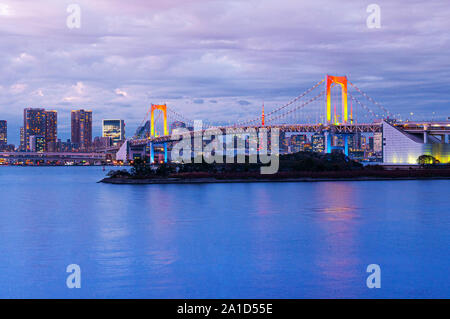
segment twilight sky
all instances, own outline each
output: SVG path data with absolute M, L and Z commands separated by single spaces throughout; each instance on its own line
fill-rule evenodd
M 123 118 L 127 125 L 127 137 L 132 134 L 145 115 L 150 103 L 164 103 L 190 118 L 231 121 L 258 115 L 263 99 L 268 111 L 309 88 L 327 74 L 348 75 L 350 80 L 394 113 L 407 117 L 413 112 L 416 119 L 450 117 L 450 4 L 448 0 L 423 1 L 377 0 L 366 1 L 356 0 L 337 1 L 325 0 L 251 0 L 247 1 L 183 0 L 77 0 L 0 0 L 0 119 L 8 120 L 8 141 L 17 145 L 24 107 L 40 107 L 59 110 L 59 138 L 70 138 L 70 109 L 93 109 L 94 136 L 100 135 L 101 118 Z M 368 29 L 366 6 L 376 2 L 381 8 L 381 29 Z M 81 28 L 67 28 L 67 5 L 77 3 L 81 9 Z

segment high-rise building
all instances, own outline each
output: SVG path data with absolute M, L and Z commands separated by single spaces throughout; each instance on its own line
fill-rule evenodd
M 26 150 L 30 150 L 30 136 L 40 136 L 45 138 L 47 129 L 46 113 L 45 109 L 39 108 L 24 108 L 24 143 Z
M 7 121 L 5 120 L 0 120 L 0 145 L 7 145 Z
M 322 134 L 314 134 L 313 136 L 312 134 L 311 140 L 312 148 L 313 152 L 318 152 L 323 153 L 325 150 L 325 136 Z
M 124 140 L 125 138 L 125 125 L 124 120 L 116 119 L 105 119 L 103 120 L 102 131 L 102 136 L 105 137 L 111 137 L 113 145 L 117 145 L 119 142 Z
M 20 141 L 19 150 L 21 151 L 25 151 L 26 149 L 25 141 L 24 140 L 24 128 L 22 127 L 20 127 Z
M 86 150 L 91 146 L 92 142 L 92 111 L 86 110 L 80 109 L 82 110 L 71 110 L 71 141 L 73 144 L 77 144 L 80 149 Z
M 45 136 L 46 150 L 49 151 L 55 151 L 57 139 L 57 111 L 51 110 L 50 111 L 46 111 L 46 132 Z

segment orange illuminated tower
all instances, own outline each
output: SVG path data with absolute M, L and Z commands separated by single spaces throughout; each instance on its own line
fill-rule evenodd
M 264 108 L 264 104 L 263 102 L 262 109 L 262 126 L 265 126 L 265 119 Z
M 343 123 L 346 124 L 348 123 L 348 112 L 347 89 L 347 85 L 348 81 L 346 76 L 334 76 L 326 75 L 326 84 L 327 106 L 327 123 L 331 124 L 338 124 L 337 116 L 335 111 L 332 119 L 331 102 L 331 88 L 336 84 L 341 85 L 342 105 L 342 115 Z M 351 113 L 350 118 L 353 117 Z
M 156 110 L 160 110 L 163 112 L 164 120 L 164 135 L 168 135 L 167 116 L 167 108 L 165 104 L 163 105 L 156 105 L 152 104 L 151 107 L 151 136 L 154 137 L 155 137 L 155 130 L 154 121 L 155 123 L 154 115 L 154 111 Z

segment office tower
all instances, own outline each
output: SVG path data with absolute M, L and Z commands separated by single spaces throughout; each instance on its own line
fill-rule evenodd
M 0 120 L 0 145 L 7 145 L 7 121 L 5 120 Z
M 48 151 L 52 151 L 54 152 L 56 148 L 57 136 L 57 111 L 51 110 L 50 111 L 46 111 L 46 132 L 45 136 L 46 150 Z
M 113 145 L 117 145 L 119 142 L 124 140 L 125 138 L 125 125 L 123 120 L 115 119 L 105 119 L 104 121 L 103 119 L 102 136 L 105 137 L 111 137 Z
M 40 136 L 45 138 L 46 134 L 47 121 L 46 120 L 46 113 L 45 109 L 39 108 L 24 108 L 24 129 L 23 133 L 24 137 L 24 143 L 26 150 L 30 150 L 30 136 Z
M 78 145 L 79 149 L 86 150 L 91 146 L 92 142 L 92 111 L 86 110 L 80 109 L 82 110 L 71 110 L 71 143 Z
M 318 152 L 323 153 L 325 150 L 325 136 L 321 134 L 314 134 L 311 138 L 312 149 L 314 152 Z

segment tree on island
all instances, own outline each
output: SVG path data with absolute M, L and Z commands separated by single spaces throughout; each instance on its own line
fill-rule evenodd
M 434 157 L 430 155 L 424 155 L 426 154 L 419 156 L 417 160 L 417 163 L 421 165 L 432 164 L 436 164 L 440 163 L 440 161 Z

